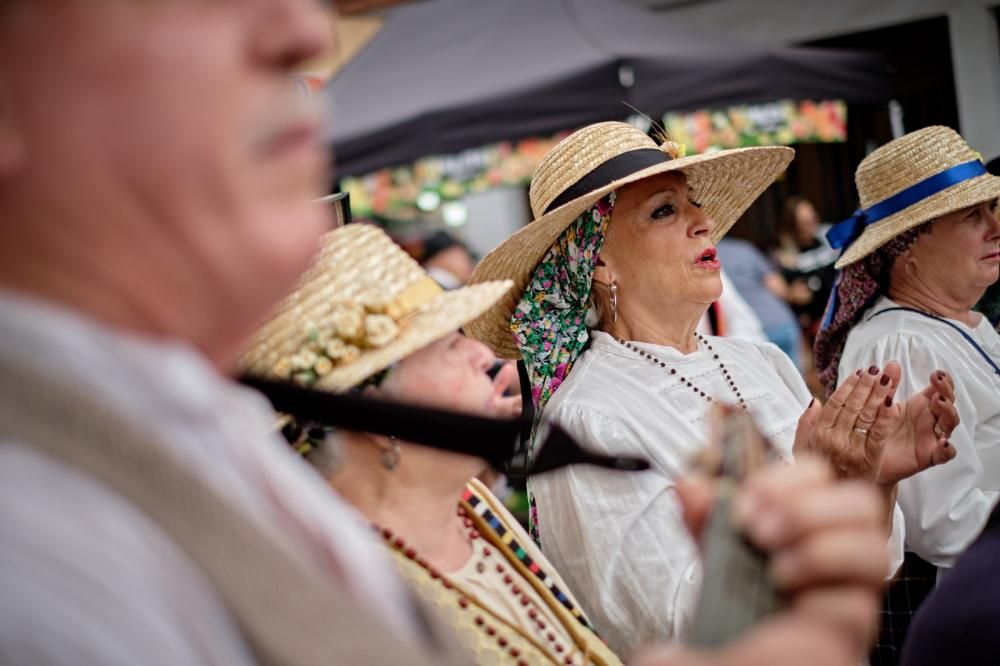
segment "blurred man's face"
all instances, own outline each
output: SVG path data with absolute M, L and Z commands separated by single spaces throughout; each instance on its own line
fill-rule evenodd
M 331 46 L 330 21 L 319 0 L 23 0 L 10 9 L 0 40 L 0 145 L 0 201 L 6 210 L 64 222 L 79 219 L 118 221 L 114 234 L 134 231 L 137 243 L 151 243 L 184 259 L 210 290 L 218 290 L 236 318 L 259 319 L 304 268 L 328 222 L 326 209 L 311 202 L 324 191 L 329 173 L 326 154 L 318 142 L 316 110 L 297 91 L 289 76 L 295 65 Z M 94 239 L 80 250 L 101 253 L 101 229 L 95 226 Z M 172 280 L 175 276 L 150 274 L 150 280 Z M 106 261 L 127 261 L 127 257 L 109 256 Z

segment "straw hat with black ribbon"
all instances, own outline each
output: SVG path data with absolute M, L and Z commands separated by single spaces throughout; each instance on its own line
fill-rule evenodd
M 925 222 L 961 209 L 1000 197 L 1000 178 L 989 173 L 979 154 L 972 150 L 957 132 L 945 126 L 931 126 L 905 135 L 875 150 L 860 163 L 856 172 L 856 183 L 861 207 L 852 217 L 837 224 L 828 233 L 828 239 L 834 248 L 846 248 L 835 266 L 839 269 L 859 261 L 902 233 Z
M 270 319 L 255 332 L 238 362 L 245 373 L 265 378 L 290 379 L 308 387 L 331 392 L 344 392 L 470 321 L 496 302 L 511 286 L 510 281 L 491 281 L 446 292 L 431 279 L 416 262 L 381 230 L 369 225 L 351 224 L 324 235 L 318 256 L 293 293 L 277 307 Z
M 466 325 L 467 332 L 489 346 L 501 358 L 520 358 L 520 353 L 510 331 L 511 316 L 534 271 L 546 253 L 573 221 L 603 197 L 623 186 L 661 173 L 676 171 L 684 174 L 693 193 L 714 221 L 713 241 L 724 235 L 754 200 L 786 169 L 794 154 L 792 149 L 784 147 L 751 147 L 685 156 L 679 146 L 671 142 L 659 145 L 643 131 L 623 122 L 602 122 L 580 129 L 564 139 L 547 154 L 536 170 L 531 182 L 529 194 L 534 220 L 484 257 L 470 279 L 470 284 L 500 279 L 511 279 L 515 286 L 481 316 Z

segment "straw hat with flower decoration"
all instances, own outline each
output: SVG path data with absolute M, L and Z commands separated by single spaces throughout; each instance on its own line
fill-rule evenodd
M 659 145 L 643 131 L 623 122 L 602 122 L 580 129 L 558 143 L 539 164 L 532 179 L 529 194 L 534 220 L 484 257 L 470 279 L 470 284 L 499 279 L 512 279 L 515 286 L 480 317 L 465 327 L 469 334 L 484 342 L 503 358 L 518 358 L 520 354 L 510 332 L 509 324 L 516 305 L 537 266 L 549 249 L 574 220 L 604 196 L 624 185 L 666 172 L 683 172 L 694 195 L 714 220 L 713 241 L 725 234 L 754 200 L 786 169 L 794 154 L 792 149 L 784 147 L 751 147 L 685 156 L 681 146 L 672 142 Z
M 510 281 L 492 281 L 445 292 L 422 268 L 381 230 L 370 225 L 352 224 L 324 235 L 318 256 L 293 293 L 280 304 L 269 320 L 256 331 L 239 360 L 243 371 L 257 376 L 293 380 L 305 386 L 332 392 L 343 392 L 460 327 L 495 303 L 511 287 Z
M 859 164 L 855 177 L 861 208 L 850 218 L 834 226 L 827 235 L 832 246 L 846 249 L 835 265 L 839 269 L 859 261 L 900 234 L 927 221 L 961 209 L 1000 197 L 1000 177 L 989 174 L 978 153 L 972 150 L 957 132 L 945 126 L 931 126 L 905 135 L 875 150 Z

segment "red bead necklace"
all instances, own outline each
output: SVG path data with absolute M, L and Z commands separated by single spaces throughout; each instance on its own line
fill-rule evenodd
M 527 609 L 527 615 L 558 656 L 563 656 L 563 663 L 569 665 L 574 663 L 572 651 L 568 653 L 556 634 L 550 628 L 529 595 L 524 592 L 517 584 L 515 578 L 501 560 L 490 560 L 493 550 L 490 546 L 483 544 L 481 551 L 484 560 L 476 563 L 476 573 L 484 574 L 488 565 L 487 562 L 493 561 L 496 572 L 521 605 Z M 444 588 L 456 592 L 458 606 L 464 611 L 469 610 L 471 605 L 482 606 L 478 602 L 459 588 L 444 574 L 419 555 L 413 547 L 406 544 L 405 540 L 388 529 L 373 525 L 377 533 L 393 548 L 425 570 L 431 578 L 440 582 Z M 474 624 L 481 629 L 512 657 L 516 659 L 521 656 L 521 650 L 509 644 L 509 639 L 499 633 L 499 623 L 493 624 L 481 612 L 474 617 Z M 481 537 L 472 520 L 461 506 L 456 513 L 462 520 L 463 526 L 468 530 L 467 535 L 475 550 L 475 541 Z M 519 658 L 516 666 L 527 666 L 528 662 Z
M 697 386 L 687 378 L 678 373 L 676 368 L 668 367 L 666 362 L 656 356 L 645 351 L 632 343 L 619 338 L 615 338 L 621 345 L 643 358 L 660 367 L 679 379 L 680 383 L 692 389 L 694 393 L 699 395 L 708 402 L 713 402 L 713 397 Z M 747 410 L 747 406 L 740 390 L 717 353 L 705 337 L 695 331 L 694 336 L 708 351 L 717 363 L 725 381 L 737 399 L 740 408 Z

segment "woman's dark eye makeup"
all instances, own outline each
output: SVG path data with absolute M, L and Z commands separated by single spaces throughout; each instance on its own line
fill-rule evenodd
M 669 217 L 675 213 L 676 209 L 672 203 L 667 203 L 654 209 L 651 215 L 652 219 L 663 219 Z M 692 199 L 689 199 L 689 203 L 695 207 L 701 209 L 702 205 Z
M 675 212 L 675 207 L 671 204 L 665 204 L 654 209 L 651 216 L 654 219 L 661 219 L 672 216 Z

